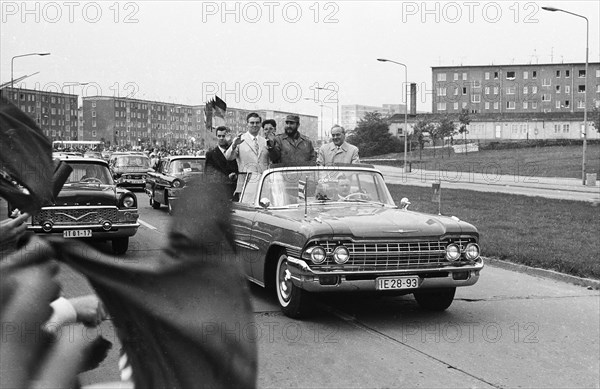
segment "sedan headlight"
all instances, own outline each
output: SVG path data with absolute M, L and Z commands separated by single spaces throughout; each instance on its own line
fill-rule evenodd
M 135 199 L 132 195 L 128 194 L 124 196 L 123 197 L 121 202 L 123 207 L 127 208 L 131 208 L 135 207 L 136 203 Z
M 339 264 L 343 264 L 347 262 L 349 259 L 349 253 L 348 249 L 344 246 L 338 246 L 334 251 L 333 257 L 334 257 L 335 262 Z
M 183 186 L 183 182 L 181 180 L 177 179 L 175 179 L 171 184 L 171 186 L 175 188 L 179 188 Z
M 310 260 L 315 264 L 320 264 L 324 262 L 326 258 L 326 252 L 324 248 L 320 246 L 313 246 L 308 248 L 303 256 L 309 256 Z
M 478 258 L 480 254 L 480 249 L 478 245 L 474 243 L 470 243 L 466 246 L 465 251 L 465 255 L 466 259 L 470 260 L 474 260 Z
M 460 259 L 461 254 L 460 252 L 460 248 L 455 244 L 451 244 L 446 247 L 446 259 L 450 261 L 456 261 Z

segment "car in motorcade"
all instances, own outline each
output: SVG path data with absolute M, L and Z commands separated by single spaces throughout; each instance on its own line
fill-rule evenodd
M 174 204 L 188 181 L 194 177 L 203 173 L 205 166 L 205 156 L 181 155 L 174 155 L 161 159 L 156 167 L 155 171 L 148 173 L 146 180 L 145 190 L 149 197 L 149 202 L 153 209 L 158 209 L 163 205 L 168 206 L 169 213 L 173 213 Z
M 88 150 L 89 151 L 85 151 L 83 154 L 84 157 L 92 158 L 103 159 L 102 153 L 100 151 L 96 151 Z
M 106 160 L 70 156 L 59 158 L 71 167 L 72 171 L 56 198 L 54 203 L 43 207 L 39 213 L 32 217 L 27 229 L 41 235 L 57 235 L 66 238 L 78 238 L 94 240 L 111 241 L 112 249 L 115 254 L 124 254 L 128 249 L 130 237 L 135 235 L 139 227 L 137 200 L 135 194 L 128 190 L 115 185 Z
M 319 166 L 274 166 L 257 176 L 240 173 L 238 187 L 242 189 L 238 202 L 232 202 L 232 219 L 238 255 L 242 262 L 247 279 L 261 286 L 274 289 L 280 308 L 287 316 L 298 318 L 310 313 L 318 293 L 335 292 L 364 292 L 385 295 L 412 294 L 420 307 L 427 310 L 442 311 L 449 307 L 454 299 L 456 287 L 473 285 L 477 282 L 483 263 L 480 253 L 478 230 L 472 225 L 453 216 L 432 215 L 408 210 L 409 200 L 403 197 L 400 206 L 396 205 L 385 183 L 381 172 L 370 165 L 355 164 L 323 167 Z
M 121 187 L 143 189 L 145 185 L 147 175 L 152 169 L 150 163 L 150 159 L 145 155 L 126 153 L 113 153 L 110 158 L 109 163 L 111 172 L 116 184 Z

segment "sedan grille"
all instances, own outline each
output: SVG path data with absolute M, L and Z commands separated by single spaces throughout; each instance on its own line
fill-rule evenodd
M 387 242 L 341 242 L 349 249 L 350 259 L 343 265 L 336 264 L 332 257 L 334 249 L 338 246 L 338 242 L 318 242 L 326 250 L 327 256 L 326 261 L 319 265 L 311 264 L 311 268 L 318 270 L 325 270 L 342 269 L 348 271 L 370 271 L 416 269 L 426 269 L 435 268 L 450 264 L 445 257 L 446 252 L 445 248 L 450 243 L 458 244 L 463 250 L 469 242 L 475 242 L 475 239 L 451 239 L 453 240 L 435 241 Z
M 46 221 L 50 221 L 55 225 L 75 225 L 79 224 L 83 225 L 94 224 L 100 224 L 104 221 L 116 222 L 118 217 L 118 211 L 116 207 L 108 207 L 104 208 L 92 207 L 82 207 L 70 208 L 48 208 L 42 209 L 40 213 L 34 217 L 33 224 L 38 225 Z

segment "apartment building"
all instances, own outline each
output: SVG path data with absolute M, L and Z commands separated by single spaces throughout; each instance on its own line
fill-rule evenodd
M 406 105 L 402 104 L 385 104 L 381 106 L 374 106 L 353 104 L 355 105 L 342 105 L 341 110 L 341 125 L 347 130 L 351 131 L 357 126 L 358 122 L 364 118 L 365 113 L 370 112 L 378 112 L 385 116 L 391 116 L 395 114 L 404 113 L 406 109 Z

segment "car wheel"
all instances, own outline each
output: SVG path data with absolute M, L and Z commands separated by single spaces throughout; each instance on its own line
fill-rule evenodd
M 125 237 L 123 238 L 116 238 L 112 240 L 112 245 L 113 253 L 116 254 L 124 254 L 128 249 L 129 237 Z
M 311 297 L 309 293 L 293 285 L 286 253 L 282 251 L 278 255 L 275 278 L 275 287 L 278 300 L 280 306 L 285 315 L 292 318 L 299 318 L 305 316 L 310 313 L 311 303 Z
M 150 200 L 150 205 L 151 205 L 153 209 L 159 209 L 161 206 L 162 205 L 158 202 L 154 200 L 154 196 L 151 196 L 149 202 Z
M 413 294 L 417 302 L 421 308 L 432 311 L 442 311 L 448 308 L 452 303 L 455 295 L 456 287 L 450 288 L 445 288 L 425 290 L 418 292 L 414 292 Z

